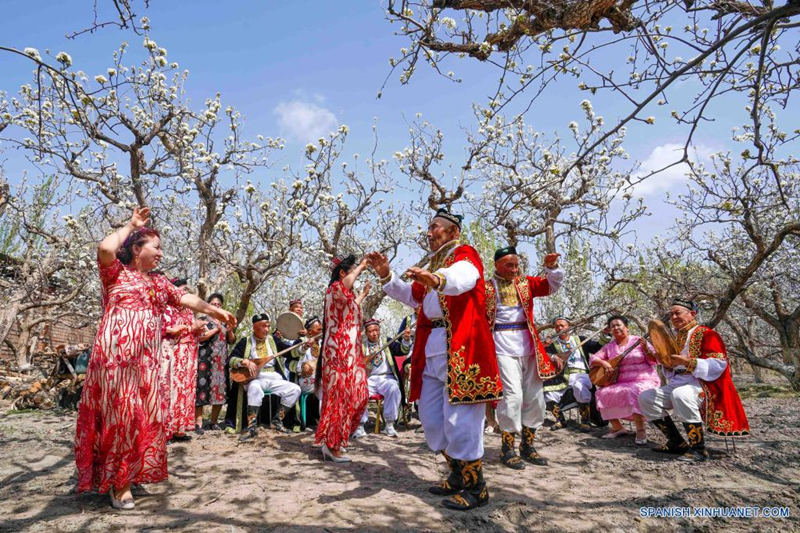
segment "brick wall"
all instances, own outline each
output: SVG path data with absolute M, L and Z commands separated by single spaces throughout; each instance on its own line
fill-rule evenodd
M 50 346 L 55 347 L 60 344 L 74 344 L 83 343 L 92 344 L 96 333 L 96 325 L 80 328 L 76 327 L 77 321 L 73 319 L 66 318 L 51 326 L 47 326 L 42 330 L 42 336 L 38 348 L 40 350 L 49 349 Z M 14 361 L 14 353 L 4 342 L 0 347 L 0 360 L 9 361 Z M 17 341 L 19 333 L 18 325 L 14 323 L 7 339 L 14 343 Z

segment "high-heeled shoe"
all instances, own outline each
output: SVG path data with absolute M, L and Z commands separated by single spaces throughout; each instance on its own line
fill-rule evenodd
M 121 510 L 131 510 L 135 508 L 135 504 L 132 498 L 122 500 L 118 500 L 115 496 L 115 492 L 113 486 L 109 491 L 109 495 L 111 500 L 111 504 L 113 508 Z
M 348 457 L 343 455 L 338 457 L 334 455 L 327 446 L 327 445 L 323 443 L 321 449 L 323 457 L 323 461 L 327 460 L 331 460 L 333 462 L 338 463 L 342 463 L 351 462 L 351 459 Z

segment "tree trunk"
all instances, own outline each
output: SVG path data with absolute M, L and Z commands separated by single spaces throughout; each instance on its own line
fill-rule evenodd
M 7 304 L 0 309 L 0 344 L 6 341 L 6 340 L 17 315 L 19 307 L 19 299 L 13 296 Z

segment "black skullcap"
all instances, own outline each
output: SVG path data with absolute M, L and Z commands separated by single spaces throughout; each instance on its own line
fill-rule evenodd
M 494 261 L 496 262 L 503 257 L 510 255 L 518 255 L 515 246 L 508 246 L 506 247 L 497 249 L 494 254 Z
M 269 321 L 270 319 L 268 314 L 266 313 L 259 313 L 261 314 L 256 314 L 252 316 L 252 323 L 254 324 L 261 321 Z
M 304 324 L 304 329 L 308 330 L 314 323 L 320 322 L 320 321 L 319 317 L 315 316 L 313 316 L 307 320 Z
M 442 218 L 456 225 L 461 230 L 461 224 L 463 220 L 463 216 L 451 213 L 445 208 L 439 208 L 433 218 Z
M 686 299 L 676 298 L 672 301 L 671 305 L 676 305 L 684 307 L 694 312 L 698 312 L 698 306 L 696 302 Z

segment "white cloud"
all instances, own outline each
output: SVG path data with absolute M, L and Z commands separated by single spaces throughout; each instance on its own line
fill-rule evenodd
M 278 122 L 283 134 L 300 142 L 307 142 L 314 141 L 337 129 L 338 121 L 333 112 L 315 103 L 297 99 L 286 102 L 280 102 L 273 111 L 278 117 Z
M 688 164 L 682 163 L 670 167 L 648 178 L 634 187 L 632 192 L 637 196 L 648 196 L 667 191 L 679 184 L 686 182 L 689 169 Z M 661 169 L 673 163 L 682 157 L 683 145 L 675 143 L 668 143 L 655 147 L 632 176 L 634 180 Z M 689 157 L 694 160 L 706 162 L 714 151 L 708 147 L 700 145 L 690 148 Z

